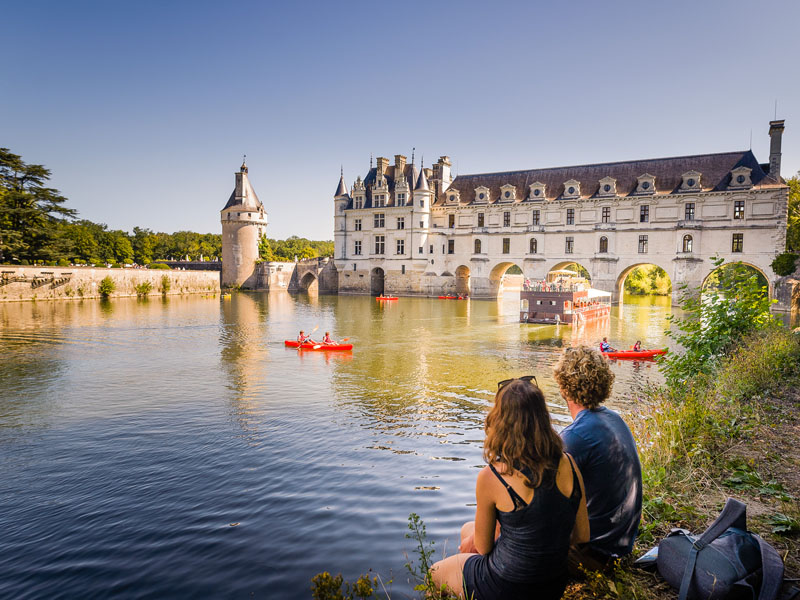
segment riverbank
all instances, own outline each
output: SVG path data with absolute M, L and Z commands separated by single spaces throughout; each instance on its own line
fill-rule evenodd
M 114 285 L 106 297 L 135 297 L 201 293 L 220 293 L 219 273 L 210 271 L 182 271 L 166 269 L 161 270 L 140 268 L 134 269 L 83 267 L 14 266 L 0 265 L 0 302 L 83 299 L 104 297 L 101 293 L 101 284 L 107 277 Z
M 750 336 L 720 364 L 713 376 L 703 374 L 687 382 L 682 390 L 652 389 L 639 398 L 641 409 L 627 419 L 637 439 L 643 468 L 644 500 L 642 523 L 633 558 L 643 554 L 677 526 L 700 534 L 720 512 L 728 496 L 747 503 L 748 527 L 772 544 L 784 559 L 787 578 L 800 576 L 800 450 L 795 443 L 800 437 L 800 336 L 779 328 Z M 619 566 L 612 577 L 593 574 L 568 588 L 565 598 L 589 599 L 598 597 L 652 599 L 674 598 L 677 594 L 657 575 L 636 570 L 629 559 Z

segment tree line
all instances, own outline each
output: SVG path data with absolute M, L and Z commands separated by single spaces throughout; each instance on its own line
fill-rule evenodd
M 173 233 L 155 232 L 146 228 L 134 227 L 132 232 L 110 229 L 106 225 L 77 217 L 77 210 L 67 207 L 67 200 L 58 190 L 46 186 L 52 172 L 42 165 L 28 164 L 7 148 L 0 148 L 0 264 L 146 264 L 160 260 L 221 260 L 222 238 L 220 234 L 180 231 Z M 263 260 L 290 260 L 333 255 L 333 241 L 313 241 L 293 236 L 286 240 L 262 239 L 260 250 Z

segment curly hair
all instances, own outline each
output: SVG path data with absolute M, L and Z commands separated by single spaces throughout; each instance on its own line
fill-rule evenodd
M 611 370 L 606 359 L 595 349 L 585 346 L 581 346 L 573 348 L 567 348 L 554 369 L 554 378 L 568 399 L 589 409 L 596 408 L 607 399 L 610 394 L 615 376 Z
M 550 417 L 542 391 L 531 382 L 517 379 L 500 389 L 495 398 L 494 406 L 487 416 L 485 427 L 486 434 L 483 455 L 487 463 L 502 461 L 506 466 L 505 473 L 510 475 L 524 466 L 530 469 L 531 478 L 525 482 L 528 487 L 535 488 L 540 485 L 547 470 L 557 469 L 563 449 L 561 438 L 552 427 Z

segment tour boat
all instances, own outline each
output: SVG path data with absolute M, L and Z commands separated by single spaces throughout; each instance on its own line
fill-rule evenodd
M 466 298 L 462 296 L 438 296 L 438 299 L 457 300 L 465 300 Z
M 651 359 L 657 357 L 655 356 L 666 354 L 666 349 L 658 349 L 656 350 L 642 350 L 638 351 L 630 350 L 624 351 L 602 352 L 602 354 L 608 358 L 617 359 Z
M 378 296 L 377 298 L 376 296 L 376 301 L 394 301 L 398 300 L 398 297 L 397 297 Z
M 611 293 L 592 288 L 586 280 L 573 271 L 565 270 L 558 270 L 549 272 L 546 280 L 532 283 L 526 280 L 520 293 L 520 322 L 542 324 L 581 324 L 591 320 L 606 318 L 610 315 Z
M 294 340 L 285 340 L 285 346 L 288 347 L 299 348 L 302 350 L 327 351 L 343 351 L 352 350 L 353 346 L 352 344 L 324 344 L 318 343 L 314 344 L 306 343 L 301 344 Z

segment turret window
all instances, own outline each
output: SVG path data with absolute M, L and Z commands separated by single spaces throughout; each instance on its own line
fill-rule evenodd
M 604 236 L 600 238 L 599 245 L 599 253 L 607 253 L 608 251 L 608 238 Z
M 692 235 L 683 235 L 682 250 L 684 252 L 692 252 L 693 240 Z

